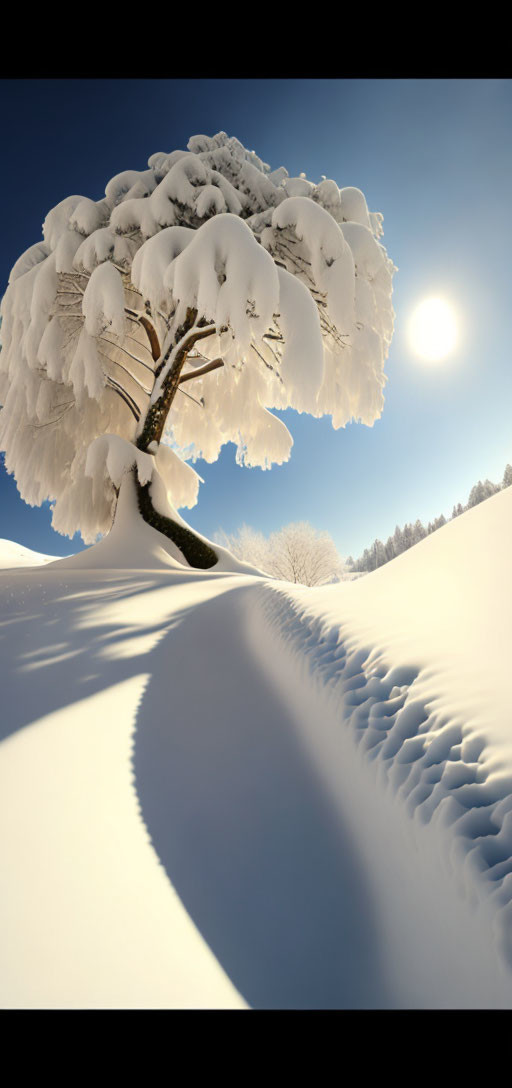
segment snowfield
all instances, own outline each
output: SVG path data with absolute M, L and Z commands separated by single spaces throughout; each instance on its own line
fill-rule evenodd
M 0 743 L 2 1007 L 47 1008 L 415 1008 L 512 1007 L 512 733 L 510 663 L 512 656 L 511 568 L 512 488 L 461 515 L 392 562 L 361 579 L 311 590 L 271 580 L 238 565 L 233 573 L 227 552 L 213 571 L 194 571 L 180 560 L 177 550 L 141 520 L 129 537 L 114 536 L 72 558 L 0 572 L 2 729 Z

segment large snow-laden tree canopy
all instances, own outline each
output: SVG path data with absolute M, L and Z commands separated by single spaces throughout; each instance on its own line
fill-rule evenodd
M 187 460 L 215 460 L 226 441 L 236 443 L 238 463 L 265 468 L 288 460 L 293 437 L 272 410 L 290 408 L 317 416 L 330 414 L 336 429 L 355 419 L 370 426 L 383 410 L 384 366 L 393 332 L 392 285 L 393 265 L 381 243 L 382 215 L 369 212 L 362 192 L 324 178 L 317 184 L 270 167 L 224 132 L 212 137 L 194 136 L 186 151 L 153 154 L 144 171 L 126 170 L 109 181 L 102 200 L 70 195 L 46 215 L 42 238 L 14 264 L 2 305 L 2 349 L 0 356 L 0 445 L 23 498 L 32 505 L 53 501 L 53 528 L 70 536 L 78 529 L 87 543 L 111 528 L 120 479 L 133 466 L 139 488 L 149 488 L 157 472 L 174 508 L 196 503 L 199 478 Z

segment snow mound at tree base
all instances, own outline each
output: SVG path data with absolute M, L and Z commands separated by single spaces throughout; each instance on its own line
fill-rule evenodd
M 50 564 L 52 568 L 87 570 L 113 569 L 194 571 L 176 545 L 169 539 L 146 523 L 139 513 L 134 481 L 130 472 L 123 477 L 113 526 L 109 534 L 96 544 L 77 554 Z M 217 564 L 210 569 L 210 573 L 239 573 L 263 576 L 262 572 L 249 564 L 238 560 L 226 549 L 207 541 L 212 546 L 219 557 Z M 152 488 L 157 487 L 157 504 L 153 493 L 152 498 L 159 513 L 171 518 L 181 525 L 191 529 L 170 503 L 163 486 L 158 487 L 161 482 L 156 472 Z

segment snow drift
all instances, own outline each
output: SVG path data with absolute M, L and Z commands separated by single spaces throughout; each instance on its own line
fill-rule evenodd
M 9 540 L 0 538 L 0 569 L 9 569 L 21 566 L 27 566 L 29 567 L 52 562 L 59 557 L 46 555 L 32 550 L 22 545 Z

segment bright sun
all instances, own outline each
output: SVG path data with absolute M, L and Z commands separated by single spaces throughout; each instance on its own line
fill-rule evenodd
M 434 362 L 444 359 L 455 348 L 458 333 L 456 318 L 453 308 L 441 298 L 428 298 L 419 304 L 414 311 L 409 323 L 409 341 L 414 351 L 423 359 Z

